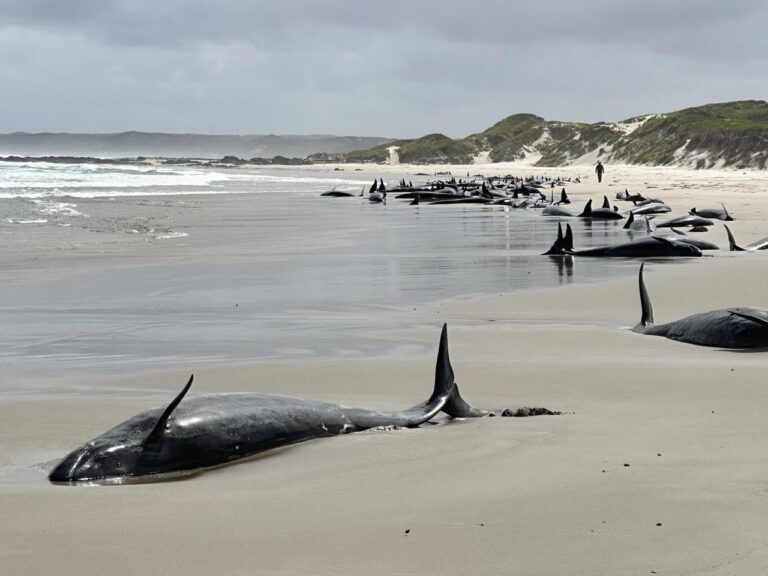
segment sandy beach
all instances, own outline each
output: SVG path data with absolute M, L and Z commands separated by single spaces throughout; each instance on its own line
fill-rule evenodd
M 660 574 L 725 576 L 763 573 L 768 563 L 768 486 L 766 353 L 714 350 L 630 332 L 641 316 L 635 262 L 631 272 L 595 281 L 435 299 L 401 314 L 371 335 L 391 343 L 385 354 L 271 360 L 205 361 L 175 368 L 144 366 L 102 374 L 69 371 L 7 382 L 0 403 L 0 571 L 5 575 L 189 574 L 426 574 L 613 575 Z M 506 407 L 543 406 L 564 414 L 531 418 L 482 418 L 405 430 L 367 432 L 309 442 L 182 481 L 114 487 L 60 487 L 47 483 L 47 470 L 69 451 L 138 412 L 168 402 L 194 369 L 196 393 L 247 391 L 285 394 L 369 408 L 401 409 L 426 399 L 431 390 L 437 341 L 443 321 L 449 324 L 451 360 L 464 396 L 472 404 L 499 412 Z M 188 236 L 157 242 L 121 231 L 98 235 L 67 228 L 50 229 L 36 242 L 20 242 L 10 226 L 1 227 L 0 283 L 10 290 L 40 277 L 120 267 L 139 271 L 186 262 L 244 263 L 277 260 L 311 241 L 319 252 L 343 246 L 350 229 L 340 229 L 335 237 L 313 237 L 312 219 L 330 216 L 296 211 L 309 222 L 305 237 L 280 237 L 280 222 L 265 221 L 255 242 L 252 227 L 236 223 L 259 199 L 245 195 L 81 202 L 94 220 L 139 215 Z M 581 184 L 568 189 L 575 211 L 591 196 L 595 202 L 625 189 L 665 199 L 677 215 L 724 202 L 736 219 L 730 227 L 743 244 L 768 236 L 768 172 L 608 166 L 603 184 L 596 183 L 591 166 L 546 169 L 500 164 L 464 166 L 339 166 L 341 176 L 368 181 L 375 175 L 391 181 L 449 170 L 455 175 L 549 174 L 583 178 Z M 730 306 L 768 307 L 768 252 L 728 252 L 725 232 L 720 222 L 702 236 L 724 249 L 692 262 L 646 264 L 646 279 L 658 323 L 692 313 Z M 309 174 L 335 166 L 298 168 Z

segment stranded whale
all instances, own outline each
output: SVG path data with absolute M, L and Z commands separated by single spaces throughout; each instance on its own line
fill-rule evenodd
M 316 438 L 331 436 L 379 427 L 416 427 L 434 417 L 441 411 L 452 417 L 479 417 L 487 413 L 468 405 L 460 395 L 449 359 L 447 335 L 447 326 L 443 325 L 437 358 L 434 389 L 428 400 L 402 411 L 382 412 L 340 406 L 335 404 L 268 394 L 242 393 L 202 395 L 184 399 L 192 383 L 192 379 L 167 407 L 149 410 L 136 415 L 70 453 L 50 472 L 49 481 L 56 483 L 92 482 L 116 484 L 183 477 L 275 448 Z
M 639 273 L 639 286 L 642 314 L 640 324 L 639 322 L 632 331 L 644 334 L 662 336 L 675 340 L 705 346 L 739 349 L 768 347 L 768 311 L 750 307 L 743 307 L 722 309 L 696 314 L 665 324 L 655 325 L 652 306 L 643 279 L 643 263 Z
M 649 236 L 629 242 L 603 247 L 581 250 L 575 250 L 573 246 L 573 235 L 570 225 L 566 225 L 566 231 L 563 235 L 562 227 L 558 223 L 558 233 L 555 241 L 548 251 L 543 254 L 552 256 L 563 255 L 595 257 L 702 257 L 701 249 L 687 242 L 685 237 L 678 237 L 672 238 L 660 236 Z
M 722 209 L 703 209 L 697 210 L 694 206 L 689 212 L 689 214 L 705 218 L 712 219 L 718 219 L 724 221 L 732 221 L 734 220 L 727 210 L 725 206 L 721 202 Z
M 695 215 L 687 215 L 674 218 L 657 224 L 656 228 L 690 227 L 697 230 L 702 229 L 706 230 L 706 227 L 714 224 L 712 220 Z
M 601 208 L 593 209 L 592 206 L 592 200 L 590 199 L 585 206 L 582 212 L 578 217 L 583 218 L 602 219 L 609 220 L 613 219 L 617 220 L 625 218 L 615 210 L 610 209 L 610 204 L 604 195 L 604 201 Z
M 723 225 L 726 229 L 730 247 L 730 251 L 756 251 L 768 249 L 768 238 L 763 239 L 742 247 L 738 245 L 731 231 L 727 225 Z

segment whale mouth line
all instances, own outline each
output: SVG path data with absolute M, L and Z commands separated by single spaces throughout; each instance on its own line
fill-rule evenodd
M 164 482 L 169 481 L 184 480 L 202 473 L 207 468 L 198 468 L 196 469 L 157 473 L 151 473 L 139 475 L 130 475 L 108 476 L 96 478 L 89 478 L 69 480 L 49 480 L 50 483 L 61 486 L 106 486 L 129 485 Z

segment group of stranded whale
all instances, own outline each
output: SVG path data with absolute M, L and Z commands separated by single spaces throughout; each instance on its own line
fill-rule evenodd
M 490 414 L 469 404 L 461 397 L 449 357 L 447 326 L 442 325 L 432 393 L 427 400 L 401 411 L 382 412 L 272 394 L 244 393 L 209 394 L 187 397 L 193 377 L 169 405 L 141 412 L 71 452 L 49 472 L 49 481 L 58 484 L 120 484 L 185 478 L 215 467 L 237 462 L 272 449 L 314 439 L 385 427 L 417 428 L 442 413 L 451 418 L 475 418 Z M 616 199 L 633 202 L 622 228 L 648 235 L 610 246 L 575 250 L 572 227 L 558 223 L 557 238 L 545 255 L 558 258 L 589 257 L 701 257 L 703 250 L 718 250 L 715 244 L 687 236 L 675 228 L 688 227 L 689 231 L 706 230 L 715 220 L 733 221 L 727 209 L 692 209 L 688 215 L 653 225 L 653 216 L 671 211 L 664 202 L 624 191 Z M 402 180 L 394 192 L 416 204 L 423 200 L 433 204 L 472 203 L 534 208 L 543 207 L 542 215 L 610 221 L 625 220 L 625 216 L 605 198 L 602 207 L 594 209 L 590 199 L 578 217 L 563 207 L 571 203 L 563 188 L 556 203 L 553 189 L 566 183 L 561 180 L 535 180 L 510 177 L 477 181 L 431 182 L 418 187 Z M 653 307 L 644 281 L 644 262 L 639 271 L 641 319 L 632 331 L 696 345 L 732 349 L 768 349 L 768 311 L 751 307 L 733 307 L 698 313 L 663 324 L 654 324 Z M 730 251 L 754 251 L 768 249 L 768 238 L 740 247 L 726 224 Z M 381 179 L 367 192 L 371 202 L 386 203 L 388 189 Z M 338 197 L 364 196 L 365 189 L 359 194 L 331 190 L 322 195 Z M 528 413 L 553 413 L 545 409 L 526 409 Z M 549 200 L 541 191 L 547 184 L 551 190 Z M 654 233 L 657 228 L 671 228 L 670 233 Z
M 480 176 L 470 179 L 431 180 L 415 187 L 411 181 L 400 180 L 396 187 L 388 189 L 382 178 L 374 180 L 368 191 L 368 202 L 386 204 L 388 194 L 394 194 L 396 199 L 409 201 L 410 205 L 454 205 L 477 204 L 528 209 L 546 208 L 551 206 L 570 203 L 563 187 L 558 201 L 554 202 L 554 188 L 573 183 L 578 183 L 578 179 L 526 178 L 509 176 L 502 178 L 484 178 Z M 322 197 L 342 198 L 365 197 L 366 190 L 364 186 L 360 193 L 333 189 L 321 193 Z M 546 189 L 550 189 L 550 198 L 545 193 Z
M 194 396 L 184 400 L 193 382 L 193 377 L 168 406 L 141 412 L 70 453 L 48 475 L 52 483 L 122 484 L 135 482 L 180 479 L 247 458 L 269 450 L 309 440 L 383 427 L 416 427 L 431 420 L 441 412 L 452 418 L 474 418 L 484 416 L 490 412 L 470 406 L 461 396 L 449 358 L 447 328 L 444 323 L 439 343 L 433 391 L 427 400 L 402 411 L 382 412 L 278 395 L 250 393 L 233 393 Z M 735 349 L 768 348 L 768 311 L 750 307 L 736 307 L 695 314 L 666 324 L 655 324 L 651 302 L 644 281 L 642 263 L 639 274 L 641 320 L 632 330 L 640 334 L 662 336 L 674 340 L 704 346 Z M 545 409 L 536 409 L 540 413 L 553 414 Z

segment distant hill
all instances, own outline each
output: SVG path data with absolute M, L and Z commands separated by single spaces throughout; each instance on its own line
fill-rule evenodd
M 392 141 L 367 149 L 343 153 L 322 153 L 309 156 L 315 162 L 394 162 L 421 164 L 441 163 L 461 164 L 487 162 L 524 161 L 536 166 L 563 166 L 575 164 L 591 164 L 598 159 L 631 164 L 688 166 L 698 168 L 724 167 L 765 169 L 768 165 L 768 102 L 751 100 L 706 105 L 669 113 L 638 116 L 615 123 L 584 123 L 549 121 L 531 114 L 516 114 L 501 121 L 482 132 L 460 139 L 452 139 L 440 134 L 431 134 L 417 139 Z
M 318 152 L 340 153 L 377 146 L 392 140 L 387 138 L 319 135 L 215 135 L 130 132 L 104 134 L 34 133 L 17 132 L 8 134 L 0 134 L 0 156 L 80 156 L 108 158 L 120 158 L 127 157 L 220 158 L 224 156 L 236 156 L 242 158 L 285 156 L 290 157 L 305 157 Z

